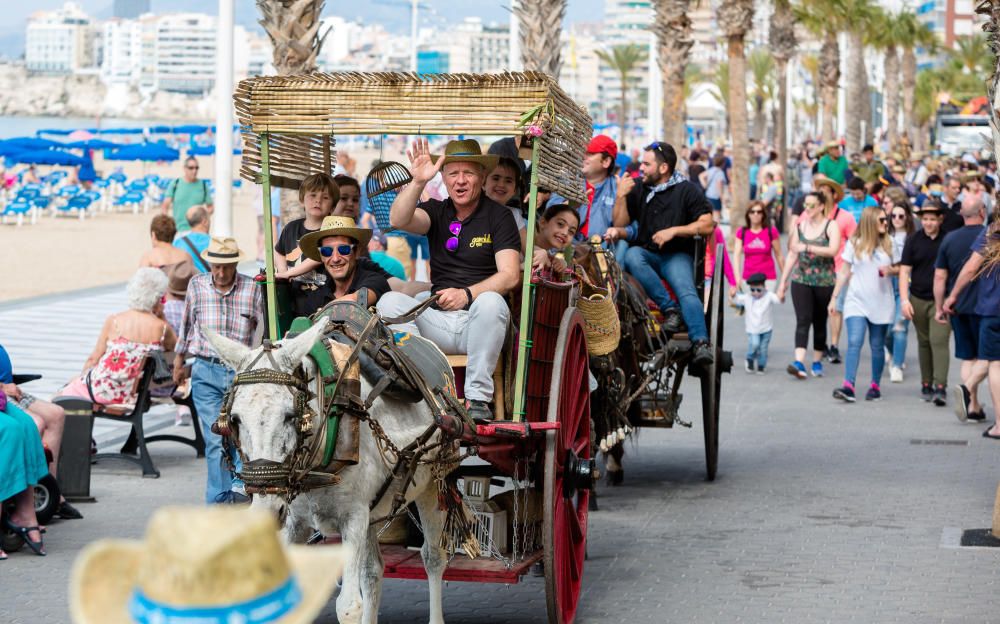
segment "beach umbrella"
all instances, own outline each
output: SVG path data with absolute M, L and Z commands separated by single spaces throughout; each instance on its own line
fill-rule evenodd
M 208 131 L 208 127 L 203 125 L 182 125 L 173 127 L 173 134 L 190 134 L 195 135 L 202 134 Z
M 76 131 L 72 129 L 42 129 L 35 132 L 37 137 L 45 134 L 57 136 L 66 136 Z
M 105 128 L 97 131 L 98 133 L 103 134 L 144 134 L 144 128 Z
M 114 149 L 124 147 L 122 144 L 99 139 L 89 139 L 68 143 L 63 145 L 63 148 L 68 149 L 98 150 L 109 149 Z
M 82 165 L 87 161 L 84 158 L 58 150 L 36 150 L 14 154 L 11 158 L 14 162 L 26 164 L 56 165 L 65 166 L 75 166 Z
M 22 151 L 35 150 L 42 150 L 63 147 L 62 143 L 46 139 L 31 137 L 20 137 L 18 138 L 13 138 L 0 141 L 0 147 L 5 148 L 17 148 Z
M 149 128 L 150 133 L 155 134 L 172 134 L 172 126 L 159 125 L 157 126 L 153 126 Z
M 82 141 L 93 138 L 94 134 L 86 130 L 78 129 L 68 134 L 67 139 L 70 141 Z
M 216 152 L 216 148 L 214 144 L 208 145 L 193 145 L 187 149 L 187 154 L 190 156 L 214 156 Z M 238 149 L 238 148 L 233 150 L 233 155 L 238 155 L 242 154 L 242 150 Z
M 180 158 L 180 151 L 161 144 L 150 143 L 123 147 L 112 152 L 106 158 L 110 160 L 162 161 L 174 161 Z

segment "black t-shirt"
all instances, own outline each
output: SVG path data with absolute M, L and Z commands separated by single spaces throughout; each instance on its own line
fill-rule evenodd
M 944 219 L 941 226 L 942 233 L 945 234 L 958 230 L 964 227 L 964 219 L 960 216 L 961 201 L 956 201 L 949 206 L 945 206 Z
M 939 232 L 936 238 L 932 239 L 922 230 L 918 230 L 907 238 L 901 257 L 901 264 L 911 267 L 910 293 L 916 297 L 926 300 L 933 300 L 933 280 L 935 264 L 944 235 Z
M 644 184 L 637 184 L 625 199 L 630 219 L 638 224 L 638 233 L 634 244 L 655 252 L 670 253 L 680 252 L 695 255 L 695 242 L 693 237 L 675 237 L 661 248 L 652 242 L 652 234 L 667 228 L 688 225 L 696 221 L 701 216 L 712 212 L 711 206 L 698 186 L 689 181 L 682 181 L 663 191 L 658 192 L 647 202 L 651 188 Z
M 291 289 L 295 314 L 301 316 L 308 316 L 312 314 L 326 303 L 328 299 L 319 291 L 328 283 L 328 276 L 321 268 L 296 277 L 291 280 Z M 274 248 L 276 252 L 285 256 L 289 270 L 302 262 L 305 258 L 298 246 L 299 240 L 308 233 L 315 231 L 306 228 L 304 217 L 292 221 L 285 225 Z
M 432 292 L 448 288 L 461 288 L 468 287 L 489 278 L 497 273 L 495 253 L 508 249 L 520 252 L 520 238 L 517 226 L 510 209 L 495 202 L 482 195 L 478 207 L 461 225 L 458 237 L 459 245 L 455 253 L 446 250 L 446 242 L 453 236 L 448 226 L 457 219 L 452 199 L 427 201 L 418 205 L 430 216 L 431 225 L 427 233 L 430 249 L 430 266 L 433 283 Z
M 689 165 L 688 173 L 688 177 L 691 182 L 695 184 L 702 189 L 699 177 L 702 172 L 706 171 L 705 167 L 698 163 Z
M 983 229 L 984 225 L 970 225 L 951 232 L 944 236 L 938 252 L 935 268 L 947 270 L 946 294 L 950 293 L 965 263 L 971 255 L 974 243 Z M 956 312 L 960 314 L 974 314 L 975 307 L 978 300 L 978 287 L 980 280 L 973 280 L 960 294 L 955 307 Z
M 367 305 L 373 305 L 377 300 L 391 290 L 388 281 L 389 274 L 376 263 L 367 258 L 359 258 L 352 281 L 346 293 L 351 294 L 357 292 L 363 288 L 367 288 L 375 292 L 376 300 L 369 300 Z M 312 311 L 313 313 L 334 298 L 334 291 L 335 285 L 333 279 L 328 276 L 325 284 L 316 291 L 322 298 L 322 304 Z

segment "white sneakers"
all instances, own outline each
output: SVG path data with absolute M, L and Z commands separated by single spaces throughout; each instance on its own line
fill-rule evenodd
M 895 366 L 890 366 L 890 381 L 893 383 L 903 383 L 903 372 L 902 368 Z

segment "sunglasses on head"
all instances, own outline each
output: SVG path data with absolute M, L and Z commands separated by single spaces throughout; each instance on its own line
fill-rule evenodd
M 335 250 L 339 256 L 349 256 L 353 251 L 356 245 L 350 244 L 341 244 L 333 246 L 322 246 L 317 249 L 323 257 L 331 257 Z
M 459 235 L 462 229 L 462 222 L 455 220 L 449 224 L 448 229 L 452 236 L 446 240 L 445 245 L 446 250 L 453 253 L 457 251 L 459 246 Z
M 658 151 L 662 155 L 666 155 L 665 149 L 669 144 L 658 142 L 653 142 L 644 148 L 645 150 L 650 151 Z

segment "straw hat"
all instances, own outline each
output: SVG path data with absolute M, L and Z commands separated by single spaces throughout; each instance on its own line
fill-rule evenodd
M 246 259 L 245 255 L 240 249 L 235 239 L 231 237 L 212 237 L 208 246 L 200 255 L 202 259 L 211 264 L 229 264 L 238 263 Z
M 925 201 L 924 205 L 917 209 L 912 213 L 917 216 L 921 216 L 925 214 L 936 214 L 941 215 L 945 214 L 945 210 L 935 201 Z
M 831 179 L 822 175 L 818 174 L 813 177 L 813 185 L 818 191 L 818 187 L 823 186 L 829 187 L 834 192 L 834 202 L 838 203 L 844 198 L 844 193 L 842 185 Z
M 274 609 L 279 619 L 265 620 L 277 624 L 303 624 L 312 622 L 325 606 L 344 565 L 341 548 L 316 546 L 282 546 L 277 533 L 278 527 L 273 517 L 267 513 L 218 506 L 214 507 L 166 507 L 157 511 L 150 520 L 144 540 L 101 540 L 86 547 L 74 563 L 70 581 L 70 612 L 74 624 L 125 624 L 175 621 L 171 615 L 209 615 L 197 621 L 248 622 L 251 609 L 258 617 L 262 610 Z
M 353 218 L 346 216 L 329 216 L 324 218 L 320 229 L 305 235 L 299 240 L 299 246 L 305 256 L 310 259 L 322 262 L 322 257 L 319 251 L 319 242 L 324 238 L 331 236 L 344 236 L 355 240 L 361 247 L 366 247 L 372 236 L 372 230 L 358 227 Z
M 185 261 L 166 266 L 164 269 L 168 278 L 168 284 L 167 291 L 171 294 L 178 297 L 185 297 L 190 279 L 198 273 L 190 259 Z
M 454 162 L 470 162 L 482 165 L 488 172 L 495 168 L 499 160 L 499 156 L 495 155 L 484 155 L 478 142 L 471 139 L 465 140 L 455 140 L 449 141 L 446 147 L 444 157 L 444 164 L 448 164 Z M 442 156 L 433 154 L 431 158 L 434 163 Z

